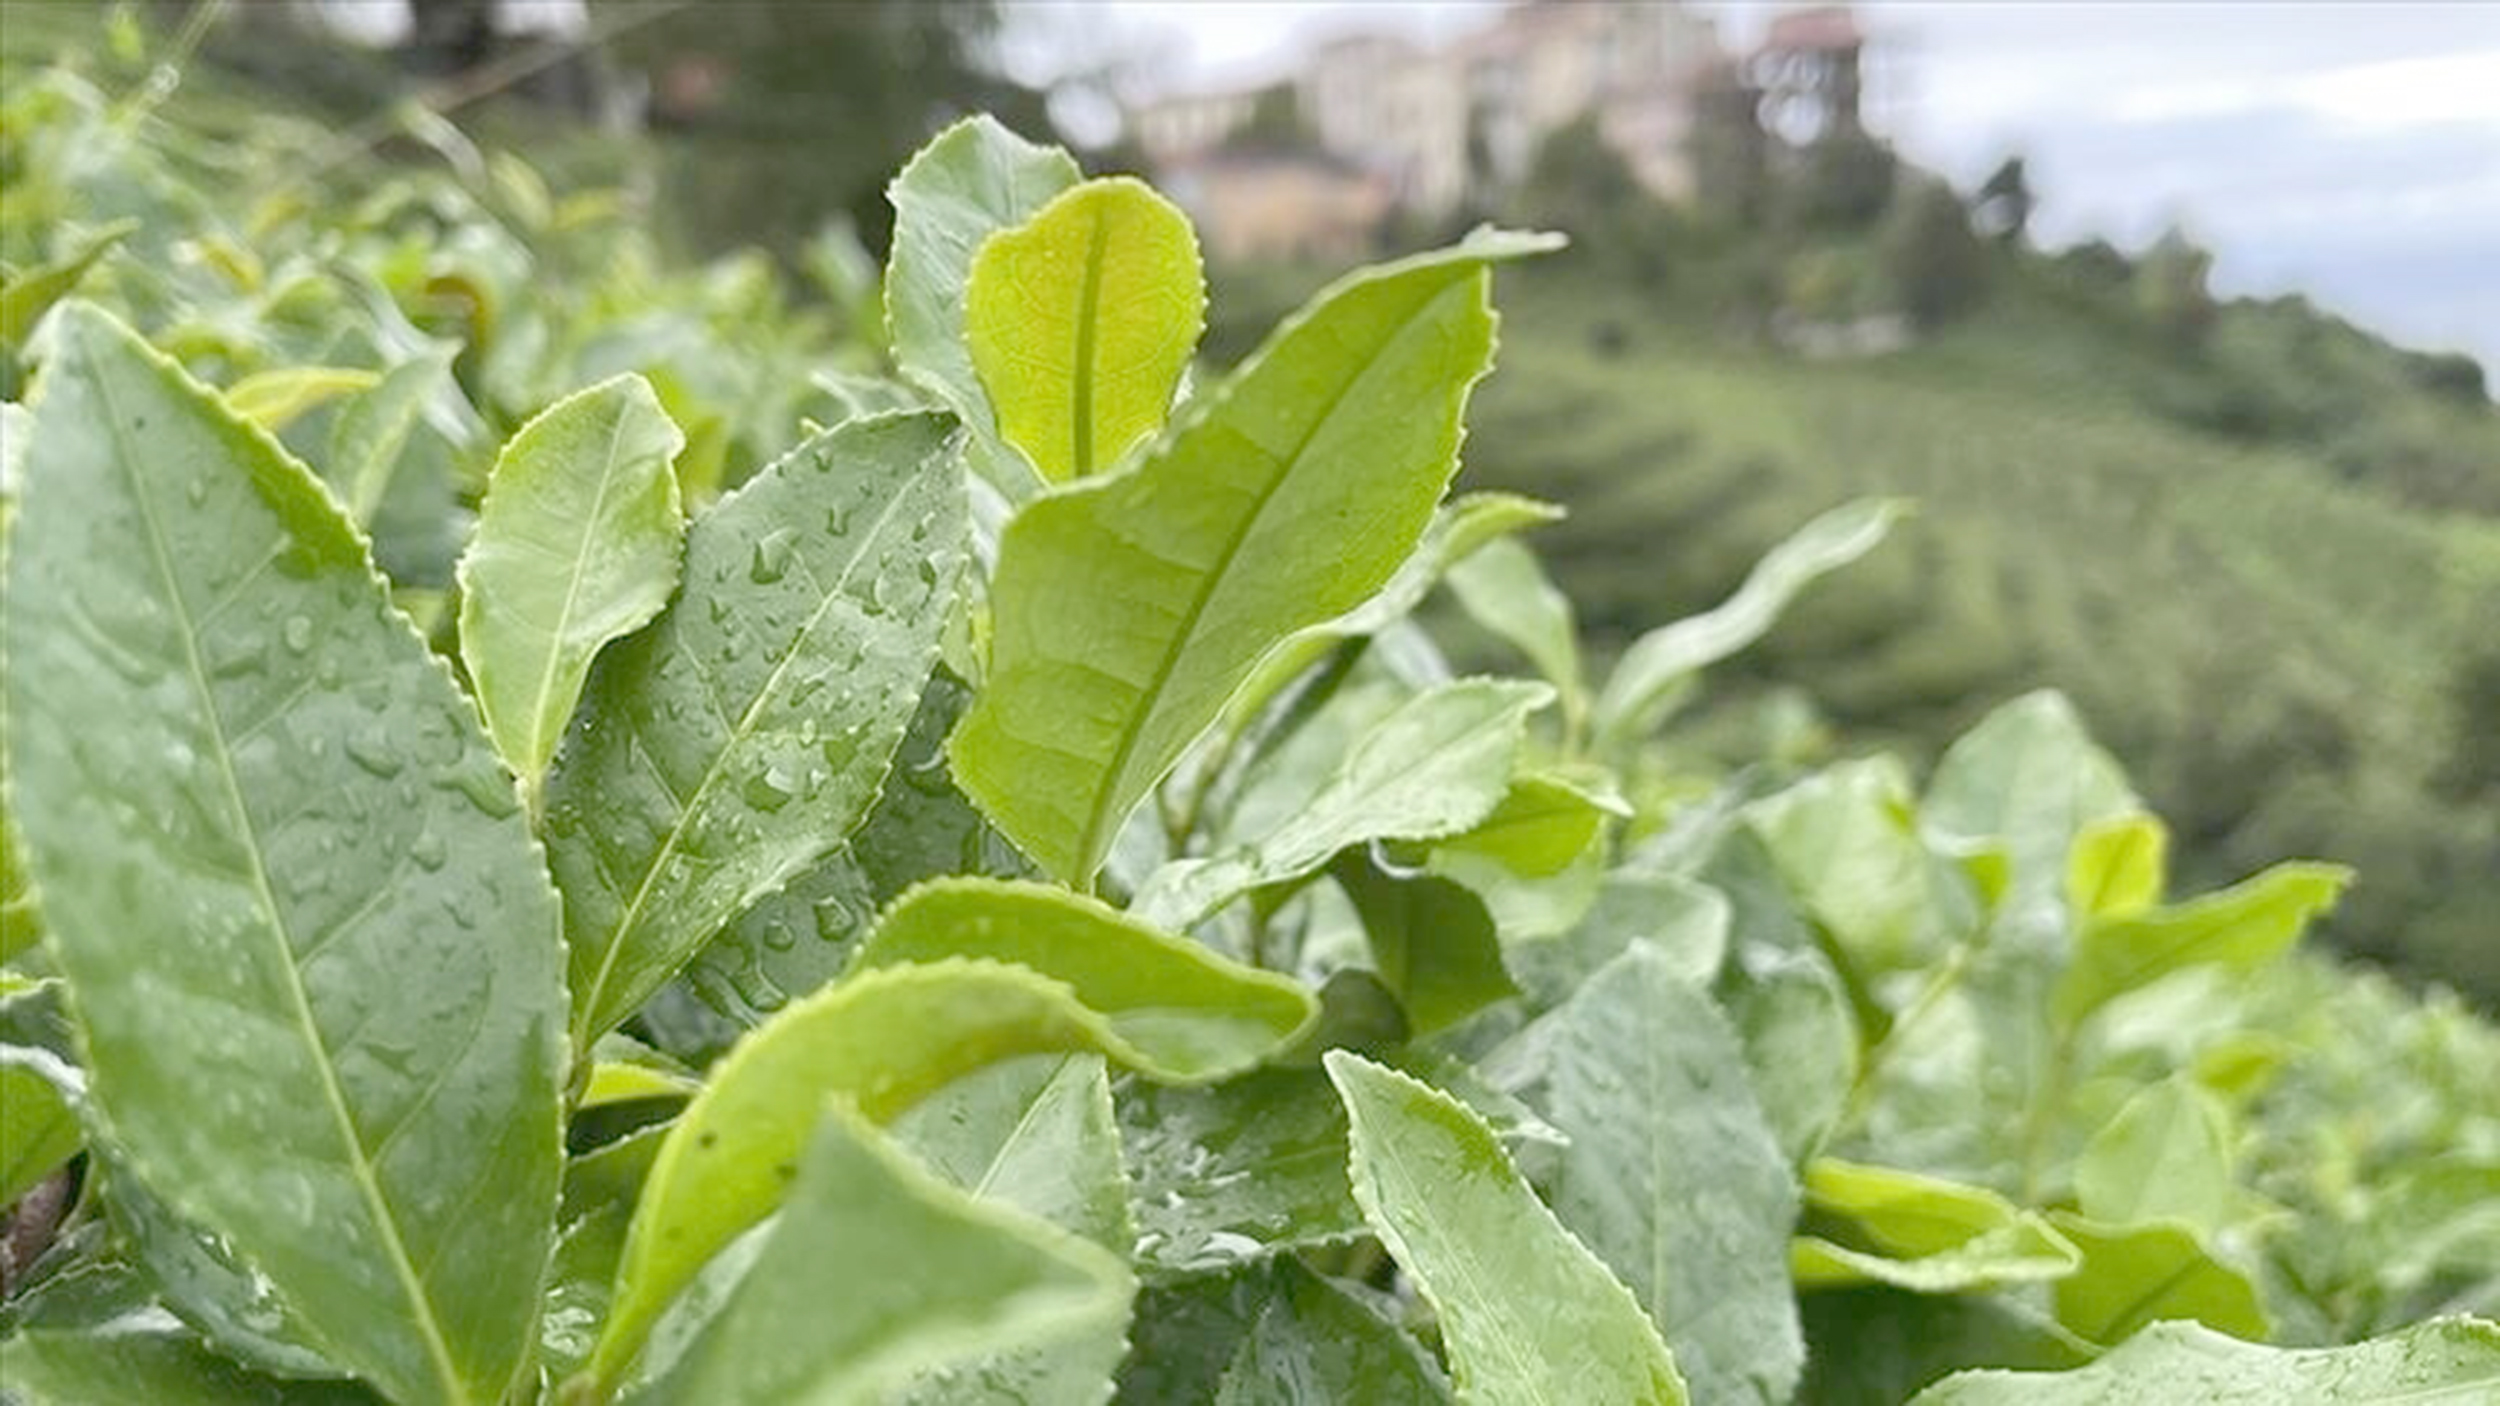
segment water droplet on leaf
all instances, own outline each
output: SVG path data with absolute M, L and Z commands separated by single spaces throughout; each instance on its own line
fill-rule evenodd
M 768 534 L 756 544 L 750 565 L 749 578 L 757 584 L 770 584 L 781 580 L 787 572 L 795 551 L 796 533 L 793 529 L 779 528 Z

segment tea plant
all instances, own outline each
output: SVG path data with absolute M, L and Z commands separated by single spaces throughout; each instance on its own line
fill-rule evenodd
M 1449 496 L 1470 388 L 1493 367 L 1493 272 L 1558 241 L 1496 231 L 1340 279 L 1228 374 L 1188 373 L 1206 296 L 1188 222 L 1160 196 L 974 119 L 944 132 L 898 176 L 884 319 L 895 380 L 849 380 L 791 446 L 723 494 L 652 377 L 599 378 L 520 424 L 466 498 L 443 649 L 414 627 L 364 514 L 368 429 L 282 443 L 171 324 L 69 295 L 112 262 L 83 248 L 7 284 L 31 389 L 5 420 L 5 815 L 10 824 L 0 1201 L 76 1183 L 78 1203 L 44 1259 L 12 1273 L 0 1381 L 27 1401 L 932 1402 L 2027 1400 L 2359 1401 L 2500 1387 L 2489 1225 L 2474 1194 L 2500 1162 L 2486 1026 L 2418 1010 L 2441 1084 L 2399 1146 L 2444 1145 L 2443 1192 L 2406 1201 L 2418 1252 L 2393 1276 L 2299 1251 L 2241 1167 L 2255 1132 L 2272 1196 L 2296 1191 L 2266 1101 L 2280 1082 L 2314 1122 L 2368 1100 L 2260 1022 L 2308 968 L 2285 955 L 2348 878 L 2334 865 L 2285 864 L 2211 895 L 2169 897 L 2162 830 L 2054 695 L 2008 704 L 1943 757 L 1923 793 L 1888 759 L 1691 781 L 1660 740 L 1700 673 L 1764 635 L 1790 597 L 1879 545 L 1896 504 L 1849 504 L 1806 526 L 1716 611 L 1660 628 L 1593 682 L 1562 598 L 1516 538 L 1554 510 L 1509 496 Z M 1540 676 L 1456 678 L 1412 612 L 1443 585 Z M 482 374 L 421 347 L 353 391 L 444 404 Z M 2264 1347 L 2279 1318 L 2312 1339 L 2385 1332 L 2357 1347 Z

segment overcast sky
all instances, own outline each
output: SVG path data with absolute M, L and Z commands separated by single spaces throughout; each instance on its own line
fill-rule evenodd
M 1877 42 L 1869 80 L 1869 122 L 1915 159 L 1970 185 L 2011 152 L 2023 153 L 2042 202 L 2034 228 L 2052 245 L 2095 234 L 2138 248 L 2175 219 L 2216 252 L 2216 283 L 2228 292 L 2298 291 L 2407 345 L 2468 348 L 2500 370 L 2500 1 L 2333 3 L 1934 0 L 1865 0 L 1857 8 Z M 1289 73 L 1293 56 L 1315 37 L 1373 27 L 1438 39 L 1485 22 L 1499 5 L 1464 0 L 1200 1 L 1193 3 L 1044 4 L 1021 7 L 1040 67 L 1075 50 L 1098 60 L 1130 53 L 1145 81 L 1167 88 L 1260 82 Z M 1768 0 L 1698 0 L 1732 43 L 1752 40 L 1782 5 Z

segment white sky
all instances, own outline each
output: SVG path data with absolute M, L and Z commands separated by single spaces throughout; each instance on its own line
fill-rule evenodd
M 2074 0 L 1862 0 L 1857 9 L 1879 46 L 1870 63 L 1869 122 L 1915 159 L 1971 184 L 2008 153 L 2023 152 L 2042 203 L 2034 228 L 2050 244 L 2097 234 L 2137 248 L 2175 219 L 2217 252 L 2216 281 L 2229 292 L 2299 291 L 2409 345 L 2465 347 L 2500 369 L 2500 1 L 2325 3 Z M 1133 85 L 1165 89 L 1252 83 L 1282 76 L 1312 38 L 1351 29 L 1394 29 L 1434 39 L 1483 23 L 1495 6 L 1474 0 L 1199 0 L 1195 3 L 1026 3 L 1008 5 L 1026 77 L 1074 64 L 1122 62 Z M 1733 43 L 1750 41 L 1783 5 L 1767 0 L 1695 0 Z

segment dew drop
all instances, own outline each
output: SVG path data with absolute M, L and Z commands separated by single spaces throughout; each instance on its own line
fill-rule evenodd
M 777 812 L 798 794 L 798 778 L 781 763 L 775 762 L 749 779 L 741 793 L 748 804 L 767 813 Z
M 205 504 L 209 491 L 209 485 L 205 475 L 192 478 L 186 486 L 186 496 L 191 505 L 197 507 Z
M 502 819 L 516 814 L 521 806 L 514 785 L 501 773 L 492 769 L 472 767 L 455 773 L 449 780 L 449 786 L 460 793 L 480 811 L 491 818 Z
M 313 623 L 307 616 L 296 615 L 288 618 L 282 626 L 281 637 L 287 648 L 295 653 L 302 653 L 309 649 L 313 640 Z
M 818 899 L 813 906 L 818 938 L 827 942 L 839 942 L 847 939 L 860 925 L 860 915 L 843 896 L 836 894 Z
M 447 844 L 439 834 L 429 830 L 420 834 L 410 847 L 410 858 L 419 866 L 429 872 L 439 871 L 448 860 Z
M 359 731 L 348 739 L 347 750 L 350 758 L 362 769 L 376 778 L 387 780 L 398 775 L 403 768 L 404 762 L 387 729 L 377 722 Z
M 796 532 L 789 528 L 779 528 L 768 534 L 756 544 L 750 565 L 749 578 L 757 584 L 770 584 L 779 581 L 786 575 L 795 552 Z

